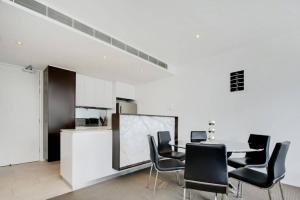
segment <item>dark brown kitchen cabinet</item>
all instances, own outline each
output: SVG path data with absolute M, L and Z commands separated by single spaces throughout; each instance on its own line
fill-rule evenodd
M 71 71 L 59 68 L 48 66 L 44 71 L 44 104 L 43 108 L 44 118 L 44 133 L 43 137 L 44 155 L 44 159 L 51 161 L 55 161 L 60 160 L 60 129 L 75 129 L 75 104 L 76 82 L 76 73 Z

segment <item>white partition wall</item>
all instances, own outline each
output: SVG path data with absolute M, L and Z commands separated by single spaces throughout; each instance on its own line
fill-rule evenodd
M 39 160 L 39 73 L 32 73 L 24 72 L 20 66 L 16 66 L 0 63 L 0 138 L 0 166 L 36 161 Z
M 119 159 L 114 158 L 119 164 L 119 169 L 124 169 L 129 167 L 138 165 L 150 160 L 149 148 L 149 144 L 147 138 L 147 134 L 153 135 L 157 142 L 157 131 L 169 131 L 171 136 L 171 142 L 175 143 L 176 121 L 176 117 L 168 116 L 160 116 L 138 115 L 129 115 L 123 114 L 118 116 L 120 121 L 118 122 L 119 128 L 118 130 L 114 129 L 114 150 L 119 152 L 113 155 Z M 114 117 L 113 120 L 117 120 Z

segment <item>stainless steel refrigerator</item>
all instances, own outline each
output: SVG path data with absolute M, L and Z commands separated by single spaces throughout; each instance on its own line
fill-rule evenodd
M 132 102 L 118 102 L 116 108 L 116 112 L 122 114 L 137 114 L 137 104 Z

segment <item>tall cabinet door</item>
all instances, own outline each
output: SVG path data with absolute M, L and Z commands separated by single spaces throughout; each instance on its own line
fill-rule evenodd
M 96 107 L 101 108 L 112 108 L 112 84 L 110 81 L 106 81 L 99 79 L 78 74 L 76 76 L 76 106 Z
M 84 106 L 85 96 L 86 98 L 87 93 L 85 89 L 86 87 L 85 77 L 79 74 L 76 74 L 76 105 Z
M 105 103 L 105 107 L 108 108 L 112 108 L 113 106 L 113 87 L 112 82 L 106 81 L 105 81 L 104 85 L 105 101 L 104 99 Z
M 75 104 L 76 82 L 76 73 L 71 71 L 70 71 L 50 66 L 44 71 L 44 75 L 48 77 L 43 81 L 48 81 L 47 88 L 44 88 L 44 101 L 44 110 L 45 117 L 47 123 L 43 125 L 48 128 L 44 132 L 44 145 L 47 145 L 47 153 L 44 158 L 50 161 L 55 161 L 60 159 L 60 133 L 61 129 L 75 129 Z

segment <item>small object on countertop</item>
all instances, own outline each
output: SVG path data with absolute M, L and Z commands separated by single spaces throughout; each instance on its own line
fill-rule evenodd
M 107 126 L 107 117 L 100 117 L 99 120 L 100 118 L 101 126 Z
M 209 126 L 212 126 L 216 124 L 217 123 L 213 120 L 210 120 L 209 122 Z
M 214 127 L 216 123 L 214 120 L 210 120 L 208 123 L 209 127 L 208 129 L 209 135 L 208 136 L 208 140 L 214 140 L 215 138 L 215 128 Z

